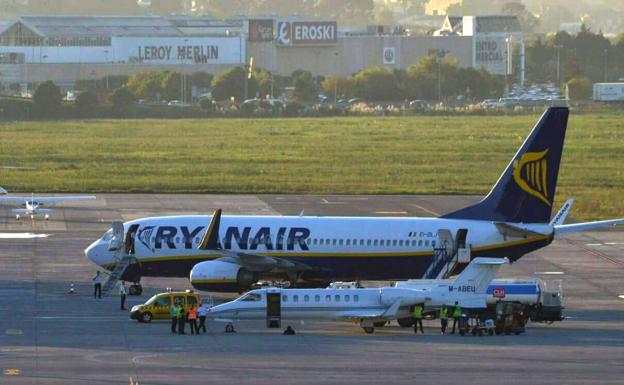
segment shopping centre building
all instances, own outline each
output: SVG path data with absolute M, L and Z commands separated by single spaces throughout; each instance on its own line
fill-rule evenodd
M 253 56 L 255 68 L 263 68 L 279 75 L 288 75 L 298 69 L 310 70 L 313 74 L 347 76 L 369 67 L 382 66 L 392 69 L 404 69 L 431 54 L 454 57 L 462 67 L 483 67 L 493 73 L 505 74 L 509 41 L 522 42 L 522 33 L 516 17 L 500 16 L 446 18 L 440 29 L 431 35 L 412 35 L 404 30 L 376 27 L 363 30 L 344 30 L 334 21 L 295 17 L 283 19 L 244 19 L 222 20 L 206 17 L 174 16 L 170 17 L 50 16 L 24 16 L 0 25 L 0 90 L 5 93 L 25 92 L 44 80 L 52 80 L 65 90 L 72 89 L 77 80 L 99 79 L 106 76 L 129 75 L 142 70 L 172 70 L 186 73 L 201 72 L 218 73 L 232 66 L 245 65 Z

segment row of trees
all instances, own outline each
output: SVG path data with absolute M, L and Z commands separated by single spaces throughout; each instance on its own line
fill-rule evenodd
M 595 33 L 583 26 L 577 35 L 572 35 L 564 31 L 559 32 L 544 39 L 540 37 L 528 42 L 526 49 L 526 73 L 528 82 L 535 82 L 558 81 L 560 85 L 574 78 L 587 78 L 590 82 L 616 81 L 624 76 L 624 34 L 619 35 L 613 42 L 606 38 L 600 33 Z
M 255 69 L 250 79 L 242 67 L 233 67 L 215 76 L 203 73 L 186 76 L 187 84 L 185 88 L 188 92 L 192 87 L 203 88 L 210 88 L 214 99 L 218 101 L 234 99 L 240 102 L 248 98 L 280 95 L 287 86 L 293 91 L 287 94 L 289 98 L 302 102 L 316 102 L 320 92 L 330 98 L 359 98 L 370 101 L 401 101 L 407 99 L 442 100 L 461 98 L 472 100 L 501 96 L 504 84 L 501 78 L 490 75 L 487 71 L 460 67 L 453 58 L 442 58 L 432 55 L 409 67 L 405 70 L 392 70 L 382 67 L 369 68 L 348 77 L 325 77 L 314 76 L 310 71 L 298 70 L 287 77 L 273 75 L 267 70 Z M 149 100 L 164 100 L 180 99 L 182 84 L 179 73 L 148 71 L 135 74 L 127 80 L 125 87 L 138 98 Z M 188 94 L 185 100 L 191 100 Z
M 338 98 L 346 98 L 355 97 L 370 100 L 395 101 L 408 99 L 437 100 L 441 101 L 461 98 L 471 100 L 476 100 L 501 96 L 505 83 L 498 77 L 491 75 L 486 71 L 460 67 L 453 58 L 442 58 L 432 55 L 411 66 L 404 70 L 389 70 L 383 67 L 370 68 L 359 72 L 348 78 L 329 77 L 321 83 L 322 90 L 326 95 Z

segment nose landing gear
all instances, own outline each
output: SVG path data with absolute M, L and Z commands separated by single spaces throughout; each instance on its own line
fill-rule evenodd
M 139 283 L 134 283 L 129 287 L 128 294 L 131 295 L 135 296 L 139 296 L 141 295 L 143 290 L 141 284 Z

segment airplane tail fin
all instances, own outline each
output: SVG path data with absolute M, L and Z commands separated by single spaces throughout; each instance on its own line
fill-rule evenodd
M 485 294 L 490 283 L 496 276 L 500 267 L 504 264 L 509 264 L 509 260 L 506 258 L 491 258 L 477 257 L 471 261 L 469 265 L 459 274 L 453 283 L 453 287 L 462 287 L 460 286 L 474 287 L 475 294 Z
M 568 107 L 550 107 L 542 116 L 510 162 L 492 189 L 486 197 L 476 204 L 442 216 L 442 218 L 484 220 L 505 222 L 540 223 L 549 223 L 551 216 L 559 168 L 563 147 L 569 112 Z

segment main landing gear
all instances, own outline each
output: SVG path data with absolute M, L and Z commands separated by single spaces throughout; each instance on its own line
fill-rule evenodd
M 135 296 L 139 296 L 141 295 L 143 290 L 141 284 L 139 283 L 134 283 L 129 287 L 128 294 L 131 295 Z

